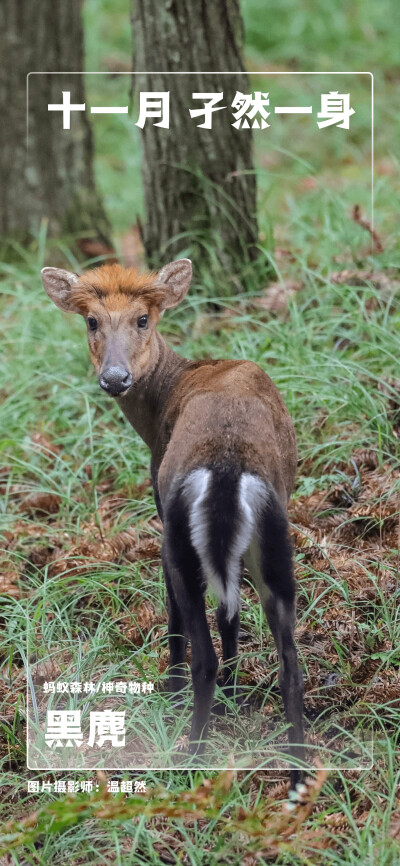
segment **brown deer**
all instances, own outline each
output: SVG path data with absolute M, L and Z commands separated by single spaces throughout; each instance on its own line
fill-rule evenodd
M 183 301 L 192 279 L 192 263 L 186 258 L 165 265 L 158 273 L 141 274 L 116 264 L 104 265 L 80 275 L 48 266 L 41 271 L 44 287 L 51 300 L 62 310 L 81 314 L 87 322 L 89 349 L 102 388 L 116 399 L 126 417 L 151 450 L 151 472 L 157 509 L 164 526 L 162 560 L 168 595 L 170 664 L 169 689 L 179 691 L 184 683 L 183 670 L 187 639 L 191 641 L 194 702 L 189 751 L 199 757 L 203 754 L 214 693 L 218 664 L 207 623 L 204 598 L 207 582 L 219 597 L 217 620 L 222 640 L 224 689 L 229 696 L 234 691 L 234 661 L 238 651 L 241 564 L 243 557 L 257 588 L 280 658 L 279 682 L 286 715 L 291 754 L 299 765 L 304 759 L 303 734 L 302 680 L 293 636 L 295 620 L 295 588 L 291 545 L 288 533 L 287 507 L 296 472 L 296 441 L 292 422 L 277 388 L 263 370 L 250 361 L 214 360 L 190 361 L 171 351 L 156 328 L 162 313 Z M 292 786 L 300 776 L 296 768 L 291 772 Z

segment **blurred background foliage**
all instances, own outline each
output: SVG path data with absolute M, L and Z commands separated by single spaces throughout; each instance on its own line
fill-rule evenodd
M 271 128 L 255 136 L 260 245 L 270 255 L 277 280 L 250 293 L 242 274 L 227 273 L 224 297 L 205 266 L 182 307 L 168 312 L 161 325 L 169 343 L 188 357 L 250 358 L 269 372 L 280 389 L 295 423 L 300 455 L 296 489 L 290 512 L 297 551 L 299 645 L 305 677 L 307 713 L 325 712 L 327 696 L 335 707 L 375 730 L 375 766 L 360 776 L 333 773 L 319 802 L 318 809 L 290 839 L 285 835 L 278 859 L 282 864 L 398 864 L 400 805 L 395 805 L 399 781 L 398 453 L 400 411 L 399 347 L 399 6 L 397 0 L 381 0 L 380 3 L 283 0 L 268 7 L 262 0 L 241 0 L 250 88 L 269 90 L 274 101 L 302 104 L 311 100 L 314 117 L 271 119 Z M 27 246 L 14 246 L 18 261 L 1 263 L 2 352 L 0 357 L 3 408 L 0 422 L 1 467 L 0 529 L 3 613 L 0 636 L 3 664 L 0 697 L 0 816 L 19 819 L 43 806 L 46 811 L 33 840 L 6 863 L 203 863 L 203 848 L 210 862 L 253 862 L 244 834 L 221 838 L 219 819 L 230 821 L 231 807 L 261 804 L 267 788 L 279 812 L 288 791 L 284 780 L 271 787 L 270 777 L 252 772 L 232 785 L 227 808 L 217 818 L 190 827 L 178 815 L 172 832 L 127 820 L 117 806 L 109 826 L 94 816 L 97 801 L 83 794 L 83 822 L 62 795 L 27 795 L 25 680 L 27 617 L 43 651 L 61 634 L 68 637 L 73 669 L 78 641 L 103 665 L 105 677 L 110 657 L 119 660 L 125 672 L 139 659 L 151 672 L 166 656 L 164 585 L 159 560 L 100 560 L 99 517 L 106 542 L 131 526 L 142 537 L 160 540 L 148 478 L 148 451 L 121 416 L 118 407 L 100 390 L 87 353 L 84 324 L 79 317 L 62 316 L 45 297 L 38 272 L 60 253 L 70 269 L 80 269 L 67 238 L 50 241 L 44 221 L 37 237 Z M 127 116 L 92 118 L 96 174 L 118 251 L 144 264 L 136 220 L 144 217 L 136 107 Z M 84 0 L 85 70 L 111 74 L 86 76 L 87 104 L 125 105 L 130 99 L 132 58 L 129 0 Z M 314 122 L 321 91 L 331 89 L 332 71 L 370 71 L 375 74 L 375 225 L 380 243 L 371 242 L 371 82 L 369 76 L 342 76 L 340 89 L 350 92 L 355 111 L 350 132 L 334 128 L 319 131 Z M 277 680 L 271 637 L 254 602 L 244 604 L 243 621 L 273 690 Z M 170 796 L 194 787 L 204 775 L 166 772 L 146 776 L 149 785 L 165 782 Z M 73 562 L 78 553 L 84 568 L 87 550 L 99 552 L 99 561 L 80 577 L 78 593 Z M 255 72 L 326 71 L 326 76 L 263 76 Z M 272 809 L 268 800 L 258 843 L 263 849 Z M 141 611 L 146 616 L 140 641 L 131 637 Z M 50 495 L 58 511 L 34 511 Z M 54 824 L 54 800 L 65 824 Z M 360 205 L 365 223 L 354 219 L 354 205 Z M 65 563 L 65 578 L 50 570 Z M 241 663 L 248 654 L 248 643 L 241 648 Z M 9 828 L 4 830 L 3 845 L 10 843 Z
M 320 218 L 321 198 L 341 196 L 344 205 L 355 203 L 355 196 L 370 211 L 371 109 L 371 80 L 369 76 L 314 76 L 264 76 L 252 73 L 268 72 L 370 71 L 375 75 L 375 109 L 376 193 L 380 219 L 390 231 L 389 209 L 385 205 L 385 190 L 393 194 L 392 178 L 398 176 L 398 162 L 392 148 L 400 133 L 397 94 L 400 66 L 397 47 L 400 19 L 400 8 L 395 0 L 386 0 L 378 5 L 364 2 L 348 3 L 340 0 L 334 4 L 321 0 L 317 3 L 288 0 L 268 10 L 260 0 L 242 0 L 241 6 L 245 29 L 245 61 L 251 89 L 269 90 L 271 103 L 291 99 L 293 105 L 313 103 L 314 117 L 272 117 L 270 129 L 255 134 L 255 162 L 257 173 L 261 238 L 269 237 L 274 228 L 278 237 L 289 228 L 299 232 L 299 242 L 305 242 L 303 215 L 311 212 L 316 221 Z M 140 175 L 140 143 L 134 115 L 125 118 L 99 117 L 93 125 L 96 145 L 96 176 L 116 235 L 128 230 L 137 215 L 143 219 L 143 200 Z M 129 20 L 129 0 L 85 0 L 84 9 L 87 71 L 129 71 L 132 67 L 132 44 Z M 341 92 L 350 92 L 357 114 L 352 118 L 350 133 L 333 127 L 318 131 L 315 117 L 321 92 L 333 82 Z M 130 76 L 86 76 L 87 102 L 121 98 L 126 103 L 130 90 Z M 293 207 L 301 212 L 294 218 Z

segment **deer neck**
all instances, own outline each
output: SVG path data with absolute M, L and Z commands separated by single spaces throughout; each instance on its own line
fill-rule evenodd
M 190 362 L 170 349 L 157 331 L 152 343 L 150 363 L 145 374 L 131 386 L 127 394 L 116 399 L 125 416 L 129 422 L 151 450 L 153 459 L 156 464 L 160 464 L 167 442 L 163 422 L 164 411 L 171 392 L 183 371 Z

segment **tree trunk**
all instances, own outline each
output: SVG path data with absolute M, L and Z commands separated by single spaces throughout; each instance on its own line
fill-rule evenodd
M 154 266 L 185 251 L 212 264 L 217 261 L 229 270 L 257 256 L 256 180 L 253 171 L 251 129 L 238 130 L 233 127 L 232 104 L 236 91 L 249 92 L 240 50 L 244 38 L 238 0 L 134 0 L 133 23 L 135 72 L 140 72 L 135 83 L 136 91 L 170 91 L 170 129 L 155 126 L 152 119 L 146 120 L 142 133 L 144 157 L 142 169 L 147 220 L 143 228 L 143 240 L 149 264 Z M 224 98 L 219 104 L 227 107 L 212 114 L 212 129 L 198 128 L 205 116 L 191 118 L 189 108 L 203 108 L 203 100 L 192 99 L 192 93 L 222 93 Z M 193 71 L 193 75 L 166 75 L 174 72 Z M 222 72 L 235 72 L 227 76 Z
M 84 77 L 80 75 L 30 75 L 28 79 L 29 93 L 29 150 L 26 146 L 26 77 L 29 72 L 55 71 L 63 72 L 83 70 L 83 36 L 81 16 L 81 0 L 62 1 L 42 0 L 36 3 L 31 0 L 2 0 L 0 15 L 0 40 L 3 71 L 0 84 L 0 94 L 3 111 L 0 138 L 0 176 L 2 200 L 0 231 L 3 235 L 25 239 L 31 233 L 37 233 L 42 218 L 49 218 L 49 234 L 76 234 L 90 236 L 107 243 L 110 236 L 110 228 L 95 186 L 93 170 L 93 149 L 91 129 L 85 112 L 72 112 L 70 130 L 64 129 L 62 112 L 48 112 L 48 103 L 62 104 L 62 90 L 71 91 L 71 103 L 85 103 Z

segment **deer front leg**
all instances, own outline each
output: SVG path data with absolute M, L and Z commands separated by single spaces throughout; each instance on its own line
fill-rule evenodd
M 204 752 L 209 724 L 211 707 L 215 689 L 218 660 L 212 642 L 206 617 L 204 595 L 201 576 L 198 569 L 197 557 L 192 560 L 180 560 L 180 569 L 175 565 L 169 551 L 166 549 L 167 572 L 170 578 L 171 586 L 185 634 L 189 637 L 191 645 L 191 669 L 194 694 L 194 704 L 189 743 L 189 752 L 200 757 Z M 171 658 L 171 664 L 182 662 L 182 644 L 175 643 L 173 638 L 171 646 L 174 654 Z M 183 568 L 184 561 L 188 567 Z
M 162 558 L 164 578 L 165 579 L 168 596 L 168 635 L 170 659 L 169 660 L 169 679 L 168 683 L 169 691 L 176 693 L 183 689 L 187 681 L 185 670 L 185 661 L 187 642 L 187 638 L 184 632 L 184 623 L 180 608 L 176 600 L 167 564 L 165 552 L 165 547 L 163 544 Z
M 222 675 L 223 691 L 226 697 L 232 698 L 239 691 L 235 686 L 235 671 L 237 663 L 238 645 L 238 637 L 240 621 L 239 613 L 236 613 L 230 621 L 227 616 L 227 608 L 225 603 L 221 601 L 217 609 L 217 621 L 222 643 L 223 667 Z
M 303 721 L 303 682 L 302 673 L 298 664 L 297 653 L 293 636 L 294 631 L 295 611 L 294 601 L 283 600 L 272 595 L 264 602 L 264 608 L 277 648 L 280 661 L 279 684 L 284 706 L 286 718 L 290 724 L 288 735 L 291 756 L 302 766 L 305 761 L 305 755 Z M 291 787 L 295 788 L 302 776 L 302 770 L 293 768 L 291 772 Z

